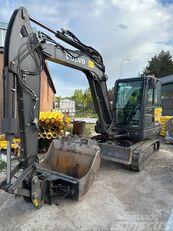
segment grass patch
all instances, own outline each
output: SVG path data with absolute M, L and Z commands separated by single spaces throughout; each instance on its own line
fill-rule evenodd
M 87 138 L 91 137 L 92 134 L 95 129 L 95 124 L 86 124 L 85 131 L 85 137 Z
M 85 128 L 85 132 L 84 137 L 87 138 L 91 137 L 92 134 L 95 129 L 95 124 L 86 124 Z M 73 123 L 70 123 L 67 128 L 67 130 L 71 135 L 73 131 Z
M 81 112 L 79 111 L 75 113 L 75 118 L 87 117 L 86 118 L 88 117 L 91 118 L 97 118 L 97 114 L 93 112 L 82 112 L 84 111 Z

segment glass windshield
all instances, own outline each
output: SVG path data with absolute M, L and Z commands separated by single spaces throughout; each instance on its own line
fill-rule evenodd
M 116 124 L 122 124 L 127 125 L 139 126 L 139 117 L 142 99 L 142 92 L 143 82 L 141 81 L 131 81 L 127 82 L 122 82 L 118 83 L 117 90 L 117 95 L 115 105 L 116 120 Z

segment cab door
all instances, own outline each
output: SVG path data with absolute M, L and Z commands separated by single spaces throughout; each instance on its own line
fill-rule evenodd
M 154 84 L 152 79 L 149 79 L 146 84 L 145 104 L 144 113 L 144 129 L 149 128 L 155 128 L 156 122 L 156 109 L 160 107 L 160 81 L 158 81 Z M 158 113 L 157 114 L 158 116 Z

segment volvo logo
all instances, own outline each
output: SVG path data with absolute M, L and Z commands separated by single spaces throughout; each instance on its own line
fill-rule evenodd
M 67 60 L 71 60 L 72 62 L 81 63 L 79 64 L 85 65 L 85 59 L 83 58 L 78 57 L 76 58 L 70 55 L 71 54 L 66 54 L 66 58 Z

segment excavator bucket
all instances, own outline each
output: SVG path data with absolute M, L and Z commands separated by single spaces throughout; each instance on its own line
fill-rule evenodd
M 10 178 L 11 180 L 10 184 L 7 183 L 7 178 L 2 181 L 0 185 L 0 188 L 8 192 L 13 194 L 22 196 L 27 201 L 33 202 L 36 207 L 39 207 L 45 202 L 49 204 L 56 203 L 59 198 L 63 198 L 68 197 L 76 200 L 80 200 L 87 192 L 91 186 L 95 176 L 96 176 L 99 171 L 100 163 L 100 149 L 96 142 L 92 140 L 82 139 L 76 136 L 72 137 L 63 137 L 59 139 L 54 139 L 49 148 L 45 158 L 41 161 L 37 162 L 34 162 L 31 164 L 21 172 L 20 169 L 22 169 L 22 162 L 19 163 L 11 172 Z M 19 175 L 16 179 L 15 174 Z
M 73 196 L 72 194 L 73 199 L 79 200 L 80 198 L 84 196 L 89 189 L 91 185 L 96 174 L 98 173 L 100 165 L 100 150 L 98 146 L 95 141 L 83 139 L 82 140 L 78 137 L 64 138 L 53 140 L 49 148 L 45 158 L 39 165 L 38 168 L 40 167 L 46 171 L 53 171 L 55 176 L 60 176 L 61 180 L 55 182 L 55 184 L 64 181 L 64 185 L 70 185 L 72 186 L 73 190 Z M 74 188 L 71 184 L 73 181 L 75 186 Z

